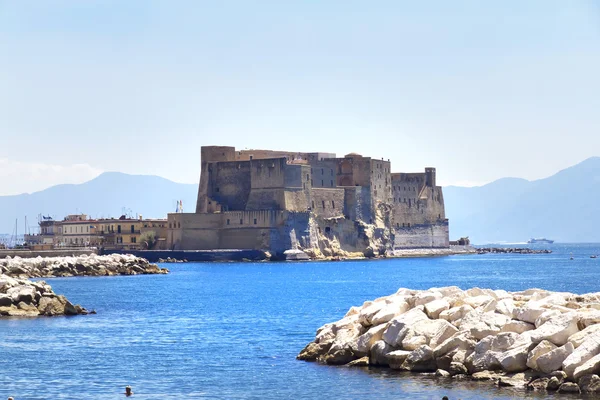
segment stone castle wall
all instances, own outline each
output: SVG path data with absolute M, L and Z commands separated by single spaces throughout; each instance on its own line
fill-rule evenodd
M 369 248 L 448 247 L 448 233 L 442 189 L 436 185 L 436 173 L 434 168 L 426 168 L 424 173 L 391 173 L 391 162 L 353 154 L 338 159 L 331 153 L 306 153 L 264 150 L 247 150 L 237 151 L 232 147 L 210 147 L 202 147 L 202 167 L 196 215 L 173 216 L 170 246 L 182 249 L 198 249 L 255 248 L 264 249 L 301 248 L 326 249 L 335 247 L 349 251 L 360 251 Z

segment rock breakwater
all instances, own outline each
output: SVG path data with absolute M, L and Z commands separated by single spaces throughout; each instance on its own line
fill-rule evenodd
M 19 317 L 51 316 L 68 315 L 89 314 L 86 309 L 78 305 L 74 305 L 63 296 L 55 294 L 50 286 L 42 281 L 34 282 L 24 279 L 17 279 L 4 275 L 0 275 L 0 318 L 8 316 Z
M 164 274 L 170 272 L 165 268 L 160 268 L 156 265 L 149 263 L 146 259 L 126 254 L 97 255 L 91 254 L 72 257 L 49 257 L 23 258 L 17 257 L 0 259 L 0 274 L 22 278 L 55 277 L 90 276 L 129 275 L 146 274 Z
M 466 291 L 454 286 L 423 291 L 400 289 L 395 294 L 366 302 L 361 306 L 351 308 L 341 320 L 323 326 L 317 330 L 315 339 L 300 352 L 297 359 L 335 365 L 364 366 L 379 366 L 422 373 L 433 373 L 441 379 L 464 378 L 492 381 L 501 386 L 515 386 L 532 390 L 555 391 L 561 393 L 600 392 L 600 293 L 578 294 L 531 289 L 519 292 L 473 288 Z
M 546 249 L 542 249 L 520 248 L 476 248 L 475 251 L 479 254 L 497 253 L 504 254 L 549 254 L 553 251 Z

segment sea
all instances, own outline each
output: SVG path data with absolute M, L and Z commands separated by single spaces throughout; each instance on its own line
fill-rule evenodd
M 519 255 L 513 254 L 494 254 L 331 262 L 191 263 L 162 265 L 172 272 L 167 275 L 57 278 L 47 279 L 57 293 L 64 294 L 73 302 L 98 312 L 94 315 L 67 317 L 13 318 L 0 320 L 0 399 L 12 396 L 16 399 L 123 399 L 125 386 L 131 385 L 136 399 L 439 399 L 445 396 L 452 399 L 556 398 L 548 395 L 495 387 L 490 383 L 448 380 L 379 368 L 355 368 L 327 366 L 296 360 L 296 356 L 314 337 L 318 327 L 341 318 L 350 307 L 395 292 L 400 288 L 422 289 L 454 285 L 464 289 L 475 287 L 516 291 L 532 288 L 583 293 L 600 291 L 600 257 L 592 260 L 591 255 L 600 254 L 600 244 L 555 244 L 535 246 L 553 250 L 552 254 Z

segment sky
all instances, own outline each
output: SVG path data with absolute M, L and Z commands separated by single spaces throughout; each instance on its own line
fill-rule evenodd
M 241 149 L 250 148 L 333 152 L 339 156 L 352 152 L 392 161 L 393 172 L 421 171 L 427 166 L 438 167 L 438 181 L 444 185 L 480 185 L 506 176 L 540 179 L 600 153 L 600 1 L 511 0 L 492 2 L 472 1 L 328 0 L 112 1 L 80 0 L 0 1 L 0 195 L 35 191 L 60 183 L 79 183 L 106 171 L 159 175 L 178 182 L 197 183 L 199 176 L 201 145 L 230 145 Z

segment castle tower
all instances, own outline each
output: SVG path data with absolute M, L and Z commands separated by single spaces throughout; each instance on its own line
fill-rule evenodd
M 437 186 L 436 177 L 436 168 L 428 167 L 429 168 L 425 168 L 426 180 L 426 186 L 434 188 Z
M 196 208 L 196 213 L 206 213 L 208 205 L 208 185 L 210 181 L 211 168 L 208 167 L 211 162 L 228 161 L 235 161 L 235 147 L 223 146 L 201 146 L 201 171 Z

